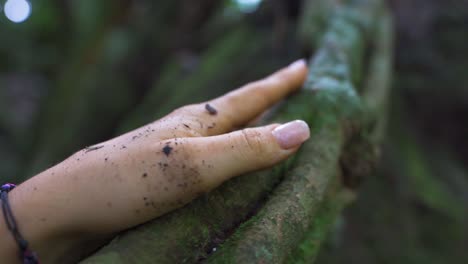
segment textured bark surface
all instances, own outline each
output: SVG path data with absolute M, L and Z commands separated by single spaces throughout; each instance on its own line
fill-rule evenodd
M 375 48 L 372 52 L 366 74 L 365 86 L 363 92 L 362 98 L 366 106 L 369 110 L 375 123 L 367 127 L 367 131 L 365 130 L 360 133 L 358 140 L 350 144 L 341 159 L 342 171 L 341 177 L 345 176 L 344 183 L 352 183 L 353 185 L 364 176 L 369 176 L 374 170 L 380 149 L 379 147 L 382 142 L 387 121 L 386 114 L 389 101 L 389 91 L 390 87 L 393 48 L 393 30 L 391 16 L 385 12 L 379 22 L 375 39 Z M 319 211 L 311 219 L 311 223 L 309 229 L 304 236 L 303 240 L 290 256 L 287 263 L 313 263 L 318 256 L 321 245 L 327 240 L 330 230 L 339 226 L 340 212 L 355 196 L 350 189 L 342 188 L 335 183 L 331 188 L 320 207 Z
M 320 254 L 317 263 L 364 263 L 400 263 L 404 264 L 423 263 L 431 264 L 448 263 L 465 263 L 468 258 L 466 247 L 468 240 L 468 166 L 468 142 L 466 138 L 468 131 L 468 92 L 467 85 L 468 53 L 466 47 L 468 40 L 468 5 L 468 1 L 408 0 L 391 0 L 396 27 L 395 56 L 395 68 L 386 138 L 382 150 L 382 158 L 375 175 L 362 184 L 357 201 L 347 207 Z

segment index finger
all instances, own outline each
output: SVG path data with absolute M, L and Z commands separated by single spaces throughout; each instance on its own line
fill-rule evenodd
M 190 106 L 194 108 L 191 116 L 208 125 L 198 127 L 198 132 L 202 135 L 215 135 L 225 133 L 242 126 L 246 124 L 257 116 L 292 92 L 300 88 L 306 79 L 307 71 L 306 60 L 299 60 L 263 79 L 246 85 L 242 87 L 210 101 L 200 104 Z

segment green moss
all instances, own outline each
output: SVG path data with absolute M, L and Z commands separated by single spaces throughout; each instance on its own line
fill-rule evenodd
M 296 248 L 288 258 L 286 262 L 291 263 L 303 264 L 308 263 L 313 263 L 317 257 L 322 244 L 327 238 L 333 227 L 334 226 L 343 207 L 349 203 L 352 196 L 352 194 L 345 190 L 339 190 L 340 187 L 337 185 L 331 188 L 324 199 L 324 202 L 316 214 L 315 218 L 312 219 L 311 228 L 306 233 L 301 243 Z
M 119 264 L 124 263 L 121 258 L 119 254 L 115 252 L 110 252 L 92 259 L 94 260 L 87 262 L 90 264 Z

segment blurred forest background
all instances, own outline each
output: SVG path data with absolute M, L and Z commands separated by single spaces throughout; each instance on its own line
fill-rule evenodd
M 154 1 L 144 0 L 52 0 L 48 1 L 0 0 L 2 8 L 0 16 L 0 181 L 19 182 L 56 163 L 80 149 L 137 127 L 162 116 L 178 106 L 211 98 L 245 83 L 260 78 L 298 58 L 311 55 L 313 51 L 299 36 L 296 25 L 303 6 L 302 0 L 201 0 L 197 1 L 179 0 Z M 468 139 L 468 1 L 454 0 L 389 0 L 397 32 L 390 118 L 381 161 L 376 175 L 362 183 L 357 201 L 344 211 L 316 263 L 466 263 L 468 259 Z M 8 1 L 26 3 L 31 10 L 11 10 Z

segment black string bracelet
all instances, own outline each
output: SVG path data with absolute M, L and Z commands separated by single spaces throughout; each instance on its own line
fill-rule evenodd
M 8 229 L 9 229 L 18 245 L 20 250 L 20 257 L 23 261 L 24 264 L 39 264 L 38 257 L 37 259 L 36 254 L 29 249 L 28 242 L 23 238 L 18 229 L 18 226 L 14 217 L 10 206 L 8 197 L 8 193 L 16 187 L 16 185 L 8 183 L 1 186 L 0 191 L 0 199 L 2 202 L 2 209 Z

